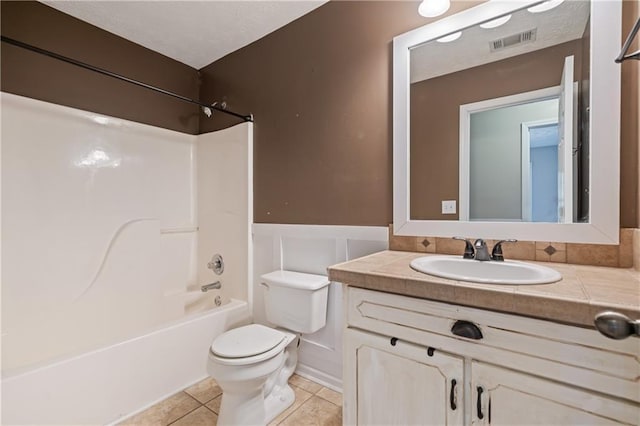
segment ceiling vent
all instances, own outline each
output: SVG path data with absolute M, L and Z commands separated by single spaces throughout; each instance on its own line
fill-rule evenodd
M 535 28 L 520 33 L 508 36 L 500 39 L 494 40 L 490 42 L 490 49 L 492 52 L 501 50 L 510 47 L 526 43 L 532 42 L 536 40 L 537 29 Z

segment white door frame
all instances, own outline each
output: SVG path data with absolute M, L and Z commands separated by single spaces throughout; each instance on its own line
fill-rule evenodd
M 574 170 L 573 172 L 574 158 L 573 153 L 575 132 L 574 131 L 574 122 L 576 105 L 574 101 L 575 86 L 574 85 L 574 56 L 572 55 L 565 58 L 563 70 L 561 78 L 561 94 L 559 98 L 558 118 L 559 130 L 558 161 L 558 221 L 561 223 L 572 223 L 574 216 L 574 190 Z
M 469 221 L 470 163 L 470 119 L 472 113 L 480 112 L 497 108 L 511 106 L 549 99 L 558 98 L 560 94 L 560 85 L 547 88 L 486 100 L 468 104 L 460 105 L 459 132 L 459 178 L 459 221 Z
M 522 151 L 521 182 L 522 188 L 521 192 L 522 196 L 522 220 L 526 222 L 532 221 L 532 205 L 531 182 L 530 151 L 530 129 L 533 128 L 548 125 L 558 124 L 558 119 L 546 119 L 544 120 L 538 120 L 521 123 L 521 147 Z

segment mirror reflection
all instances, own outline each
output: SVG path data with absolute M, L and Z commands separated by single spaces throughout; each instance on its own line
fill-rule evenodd
M 539 222 L 563 223 L 588 222 L 589 170 L 589 19 L 589 1 L 563 1 L 550 10 L 538 11 L 524 9 L 410 49 L 410 218 L 416 220 L 441 220 Z

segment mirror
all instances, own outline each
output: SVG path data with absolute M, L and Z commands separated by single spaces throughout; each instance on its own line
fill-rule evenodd
M 458 235 L 543 241 L 617 243 L 619 228 L 619 68 L 613 61 L 620 44 L 621 2 L 559 1 L 553 9 L 535 13 L 534 7 L 542 2 L 488 2 L 394 38 L 394 234 L 399 235 L 422 235 L 447 237 Z

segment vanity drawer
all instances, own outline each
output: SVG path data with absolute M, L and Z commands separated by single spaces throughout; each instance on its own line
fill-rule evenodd
M 634 338 L 616 341 L 602 336 L 594 329 L 589 329 L 512 315 L 351 287 L 347 286 L 347 327 L 363 329 L 387 336 L 454 353 L 495 364 L 570 383 L 635 401 L 640 401 L 640 363 L 638 359 L 640 352 L 640 339 Z M 459 320 L 471 322 L 480 330 L 482 337 L 477 340 L 452 334 L 452 326 Z

